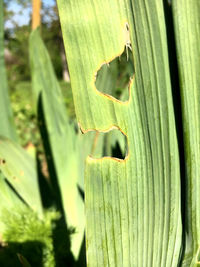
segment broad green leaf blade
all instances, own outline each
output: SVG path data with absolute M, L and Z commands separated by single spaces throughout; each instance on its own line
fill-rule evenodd
M 30 54 L 32 71 L 33 89 L 38 100 L 39 95 L 41 92 L 42 105 L 51 149 L 53 156 L 53 163 L 55 167 L 59 185 L 59 189 L 61 192 L 62 202 L 63 208 L 64 206 L 66 220 L 69 227 L 75 227 L 76 231 L 72 236 L 72 251 L 77 259 L 83 238 L 85 225 L 84 214 L 84 205 L 77 186 L 80 178 L 79 167 L 79 142 L 73 124 L 70 124 L 63 101 L 63 97 L 51 63 L 49 55 L 39 34 L 38 30 L 31 32 L 30 41 Z M 83 173 L 81 178 L 83 179 Z
M 0 212 L 1 214 L 1 210 L 5 208 L 12 208 L 16 206 L 18 206 L 18 207 L 23 205 L 23 203 L 14 192 L 8 185 L 6 182 L 5 178 L 3 176 L 1 172 L 0 174 L 0 200 L 1 198 L 0 207 Z
M 38 213 L 41 218 L 43 214 L 39 188 L 38 183 L 36 170 L 35 163 L 34 159 L 23 149 L 17 144 L 3 137 L 0 137 L 0 170 L 6 178 L 16 191 L 33 210 L 38 212 Z
M 0 172 L 0 212 L 0 233 L 2 234 L 5 228 L 5 224 L 3 223 L 1 219 L 5 211 L 8 210 L 12 211 L 13 210 L 18 210 L 23 209 L 25 205 L 22 201 L 17 195 L 10 187 L 7 183 L 2 173 Z
M 87 159 L 85 188 L 86 202 L 86 237 L 88 266 L 140 266 L 177 266 L 181 247 L 182 228 L 180 206 L 180 184 L 179 161 L 169 74 L 166 34 L 162 0 L 146 0 L 120 1 L 105 0 L 101 1 L 93 0 L 72 1 L 58 0 L 58 6 L 71 80 L 77 118 L 83 130 L 91 130 L 106 131 L 114 126 L 119 128 L 127 136 L 129 148 L 129 154 L 124 161 L 107 158 L 96 160 L 91 158 Z M 95 77 L 96 73 L 103 63 L 111 61 L 122 53 L 125 45 L 131 42 L 134 54 L 135 70 L 135 76 L 131 86 L 130 100 L 124 103 L 102 94 L 95 87 Z
M 197 261 L 200 265 L 200 107 L 200 55 L 200 1 L 196 0 L 172 0 L 173 14 L 175 25 L 175 29 L 176 45 L 178 57 L 178 62 L 181 92 L 182 109 L 182 113 L 184 133 L 184 145 L 186 164 L 186 182 L 185 219 L 185 241 L 186 241 L 183 259 L 182 266 L 194 266 Z
M 17 137 L 13 120 L 13 118 L 8 92 L 8 86 L 7 82 L 5 65 L 4 58 L 4 35 L 3 6 L 3 0 L 0 0 L 0 110 L 1 108 L 0 115 L 0 134 L 11 139 L 16 140 L 17 140 Z

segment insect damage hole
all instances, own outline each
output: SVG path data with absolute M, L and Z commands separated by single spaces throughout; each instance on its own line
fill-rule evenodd
M 6 160 L 4 159 L 0 159 L 0 165 L 4 165 L 6 162 Z
M 104 64 L 99 70 L 96 75 L 96 79 L 95 84 L 96 88 L 102 93 L 109 95 L 121 101 L 127 101 L 129 98 L 129 85 L 134 73 L 134 69 L 133 56 L 130 42 L 128 42 L 125 46 L 124 52 L 118 57 L 117 57 L 108 64 Z
M 91 151 L 90 156 L 97 159 L 104 157 L 111 157 L 119 159 L 124 160 L 128 154 L 128 151 L 127 138 L 120 130 L 116 129 L 113 129 L 108 132 L 102 133 L 104 132 L 93 132 L 94 134 L 93 143 Z

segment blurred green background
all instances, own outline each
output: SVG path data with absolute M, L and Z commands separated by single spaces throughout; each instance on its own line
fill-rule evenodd
M 16 126 L 21 145 L 25 147 L 31 143 L 36 146 L 40 146 L 41 142 L 39 133 L 37 127 L 36 115 L 33 107 L 33 103 L 31 85 L 31 78 L 29 56 L 29 36 L 31 32 L 31 1 L 4 1 L 4 7 L 5 51 L 5 59 L 10 97 Z M 48 1 L 43 1 L 41 11 L 42 24 L 41 27 L 41 35 L 48 50 L 57 77 L 59 81 L 68 113 L 69 116 L 73 119 L 75 118 L 75 114 L 72 94 L 64 49 L 57 8 L 56 1 L 52 0 Z

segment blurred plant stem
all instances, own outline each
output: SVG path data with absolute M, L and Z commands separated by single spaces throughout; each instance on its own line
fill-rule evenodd
M 40 11 L 41 9 L 41 0 L 32 0 L 32 30 L 36 29 L 39 25 L 40 27 L 41 21 Z

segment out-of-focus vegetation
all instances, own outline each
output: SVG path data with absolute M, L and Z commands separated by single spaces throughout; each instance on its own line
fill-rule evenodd
M 4 242 L 6 242 L 10 245 L 3 250 L 0 250 L 0 262 L 2 267 L 4 263 L 6 263 L 5 267 L 13 267 L 11 266 L 21 267 L 22 266 L 18 258 L 17 253 L 19 254 L 26 255 L 26 258 L 31 259 L 32 266 L 45 267 L 54 267 L 55 265 L 54 253 L 53 242 L 53 233 L 54 221 L 60 217 L 59 213 L 54 211 L 50 211 L 46 212 L 45 216 L 45 220 L 41 220 L 36 213 L 28 208 L 24 208 L 23 210 L 17 209 L 8 210 L 4 209 L 4 213 L 1 217 L 1 223 L 6 226 L 3 232 L 3 236 Z
M 14 10 L 9 9 L 11 2 L 5 0 L 4 4 L 5 18 L 5 25 L 9 22 L 13 26 L 10 28 L 5 28 L 5 57 L 9 90 L 13 112 L 19 138 L 21 145 L 25 147 L 30 143 L 42 149 L 40 137 L 38 129 L 36 116 L 33 105 L 31 82 L 30 67 L 28 45 L 28 40 L 31 30 L 31 3 L 26 1 L 17 1 L 20 9 L 18 13 L 22 12 L 24 8 L 30 11 L 30 20 L 28 25 L 19 25 L 12 19 L 15 14 Z M 67 68 L 61 31 L 57 7 L 55 1 L 54 5 L 48 5 L 48 3 L 43 3 L 41 12 L 42 16 L 41 34 L 50 55 L 56 75 L 59 80 L 67 110 L 70 117 L 74 120 L 75 116 L 71 87 L 67 76 L 67 81 L 62 80 L 66 77 Z
M 14 10 L 10 11 L 9 7 L 15 1 L 5 1 L 5 25 L 9 24 L 9 27 L 5 28 L 6 59 L 8 74 L 8 78 L 10 89 L 14 89 L 17 83 L 23 81 L 30 80 L 29 56 L 28 49 L 28 37 L 31 31 L 31 6 L 29 1 L 20 1 L 19 8 L 22 7 L 18 12 L 18 17 L 24 8 L 30 10 L 30 19 L 27 25 L 18 25 L 15 20 L 12 22 L 15 14 Z M 41 31 L 42 37 L 49 51 L 51 59 L 53 63 L 55 71 L 57 75 L 58 79 L 62 80 L 63 76 L 63 64 L 62 60 L 64 51 L 59 19 L 58 14 L 56 3 L 50 5 L 43 3 L 41 12 L 42 16 L 42 20 Z
M 30 81 L 24 81 L 18 83 L 13 90 L 10 91 L 11 104 L 12 106 L 17 133 L 19 137 L 20 144 L 24 147 L 31 143 L 35 146 L 41 150 L 42 149 L 41 144 L 41 140 L 38 128 L 37 121 L 37 117 L 36 113 L 34 109 L 32 92 L 31 83 Z M 60 81 L 60 86 L 63 94 L 64 100 L 65 105 L 66 103 L 66 111 L 69 115 L 72 120 L 75 118 L 75 112 L 73 102 L 73 98 L 70 83 L 64 81 Z

